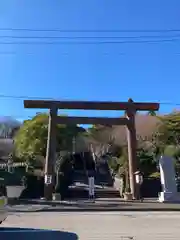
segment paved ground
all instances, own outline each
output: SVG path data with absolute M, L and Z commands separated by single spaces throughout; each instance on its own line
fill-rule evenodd
M 10 238 L 6 238 L 5 231 L 8 227 L 12 229 L 18 227 L 24 228 L 45 229 L 56 230 L 56 236 L 50 237 L 46 231 L 43 237 L 45 240 L 49 237 L 54 240 L 65 239 L 73 240 L 77 239 L 86 240 L 98 240 L 102 239 L 115 240 L 167 240 L 179 240 L 180 236 L 180 229 L 179 227 L 180 217 L 179 213 L 169 212 L 123 212 L 77 212 L 68 212 L 60 213 L 56 212 L 28 213 L 18 213 L 12 212 L 8 219 L 4 222 L 3 227 L 0 232 L 0 240 L 3 233 L 4 232 L 3 240 L 11 239 Z M 30 238 L 36 240 L 35 232 Z M 17 239 L 31 239 L 26 237 Z M 15 232 L 12 238 L 16 238 Z M 61 235 L 63 231 L 65 235 Z M 27 232 L 22 233 L 27 235 Z

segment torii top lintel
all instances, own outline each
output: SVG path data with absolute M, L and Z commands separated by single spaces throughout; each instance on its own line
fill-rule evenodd
M 125 110 L 132 109 L 138 111 L 155 111 L 159 110 L 159 103 L 147 102 L 133 102 L 132 99 L 129 99 L 128 102 L 110 102 L 90 101 L 64 101 L 44 100 L 24 100 L 24 107 L 26 108 L 30 108 L 49 109 L 55 107 L 59 109 L 86 110 Z

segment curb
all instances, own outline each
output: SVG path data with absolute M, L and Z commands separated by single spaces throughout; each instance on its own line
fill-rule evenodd
M 180 207 L 165 206 L 159 207 L 160 206 L 155 207 L 141 206 L 137 207 L 137 206 L 110 206 L 109 207 L 105 206 L 79 206 L 75 206 L 63 204 L 55 203 L 47 204 L 45 203 L 37 204 L 42 206 L 36 206 L 35 201 L 28 201 L 28 205 L 34 205 L 34 210 L 31 206 L 29 210 L 27 205 L 27 209 L 24 209 L 16 208 L 15 205 L 13 210 L 13 205 L 27 204 L 27 201 L 23 200 L 17 200 L 13 199 L 16 200 L 13 202 L 12 200 L 11 204 L 9 203 L 10 208 L 11 206 L 10 212 L 60 212 L 180 212 Z
M 70 208 L 66 207 L 59 208 L 61 207 L 52 207 L 48 206 L 50 207 L 44 207 L 25 209 L 13 208 L 9 208 L 8 211 L 11 212 L 23 212 L 21 213 L 30 212 L 180 212 L 180 208 L 106 208 L 98 207 L 100 208 L 88 207 L 74 207 Z
M 170 208 L 166 209 L 160 208 L 53 208 L 47 207 L 49 208 L 44 208 L 36 210 L 34 211 L 37 212 L 180 212 L 180 209 Z M 32 210 L 31 212 L 33 212 Z

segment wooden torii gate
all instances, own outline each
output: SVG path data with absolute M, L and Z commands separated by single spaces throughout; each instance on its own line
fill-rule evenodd
M 54 182 L 53 183 L 54 175 L 54 167 L 56 151 L 56 124 L 84 124 L 117 125 L 127 125 L 127 135 L 128 149 L 129 165 L 130 187 L 133 197 L 136 198 L 136 188 L 134 172 L 137 170 L 136 149 L 136 138 L 135 117 L 136 111 L 155 111 L 159 110 L 159 104 L 157 103 L 133 102 L 133 100 L 129 98 L 128 102 L 109 102 L 75 101 L 61 101 L 39 100 L 24 100 L 24 108 L 48 109 L 50 110 L 49 119 L 48 135 L 47 146 L 46 158 L 45 169 L 45 190 L 44 194 L 46 199 L 52 199 L 53 188 Z M 125 110 L 125 117 L 118 118 L 96 117 L 74 117 L 58 116 L 58 109 L 84 110 Z

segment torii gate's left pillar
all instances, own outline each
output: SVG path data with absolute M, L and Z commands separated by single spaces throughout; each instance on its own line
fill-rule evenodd
M 55 105 L 50 108 L 49 121 L 48 130 L 47 147 L 46 154 L 45 173 L 45 181 L 44 192 L 44 196 L 47 200 L 51 200 L 54 186 L 54 169 L 56 154 L 56 122 L 58 110 Z

